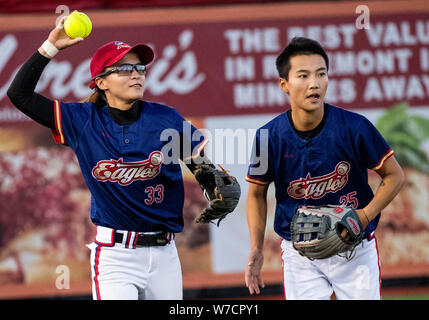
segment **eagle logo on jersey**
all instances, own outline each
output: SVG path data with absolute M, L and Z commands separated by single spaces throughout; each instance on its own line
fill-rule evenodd
M 118 160 L 105 160 L 99 161 L 92 171 L 93 177 L 99 181 L 104 182 L 109 181 L 118 183 L 123 186 L 128 185 L 137 180 L 146 180 L 154 178 L 160 173 L 163 160 L 163 154 L 159 151 L 155 151 L 150 154 L 149 159 L 137 162 L 124 162 L 122 157 Z
M 295 180 L 290 183 L 287 191 L 290 196 L 295 199 L 319 199 L 329 192 L 334 193 L 342 189 L 346 184 L 348 180 L 348 173 L 351 167 L 349 163 L 341 160 L 336 166 L 334 171 L 328 174 L 312 178 L 308 172 L 306 177 Z

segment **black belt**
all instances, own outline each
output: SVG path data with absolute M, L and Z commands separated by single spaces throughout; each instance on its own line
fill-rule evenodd
M 161 233 L 148 234 L 142 233 L 138 233 L 136 244 L 137 247 L 158 246 L 164 246 L 168 244 L 174 237 L 174 233 L 170 232 L 159 232 Z M 123 243 L 123 240 L 124 234 L 119 232 L 115 232 L 114 239 L 115 243 Z

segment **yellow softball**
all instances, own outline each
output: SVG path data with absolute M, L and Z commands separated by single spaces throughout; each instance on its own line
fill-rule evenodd
M 89 17 L 85 14 L 81 12 L 75 10 L 68 16 L 64 22 L 64 29 L 67 35 L 71 38 L 76 38 L 80 37 L 85 38 L 91 34 L 92 28 L 92 23 Z

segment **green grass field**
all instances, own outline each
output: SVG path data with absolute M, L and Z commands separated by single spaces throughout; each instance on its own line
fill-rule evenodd
M 398 295 L 391 296 L 385 295 L 387 296 L 383 296 L 383 300 L 429 300 L 429 294 L 412 294 L 410 295 L 406 295 L 396 296 Z

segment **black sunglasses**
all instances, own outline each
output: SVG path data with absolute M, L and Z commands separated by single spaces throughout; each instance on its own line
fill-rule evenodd
M 145 75 L 146 73 L 146 66 L 142 64 L 125 64 L 118 66 L 104 72 L 103 72 L 96 77 L 104 77 L 113 73 L 118 73 L 118 75 L 123 76 L 128 76 L 132 74 L 134 69 L 135 70 L 140 74 L 138 75 Z

